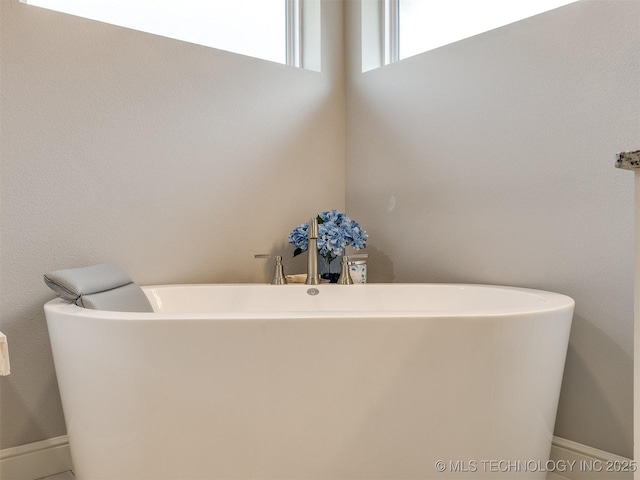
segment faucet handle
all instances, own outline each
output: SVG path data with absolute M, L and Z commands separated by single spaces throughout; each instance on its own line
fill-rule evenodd
M 275 259 L 275 266 L 274 275 L 271 281 L 271 284 L 278 285 L 282 285 L 287 284 L 283 269 L 282 256 L 278 255 L 260 254 L 256 254 L 253 258 L 271 258 Z
M 257 259 L 260 258 L 272 258 L 276 260 L 276 262 L 282 262 L 282 256 L 278 255 L 262 254 L 257 254 L 253 257 Z
M 341 273 L 337 283 L 343 285 L 348 285 L 355 284 L 351 276 L 349 267 L 352 263 L 352 261 L 359 259 L 365 259 L 369 257 L 368 253 L 359 254 L 343 255 L 341 263 Z
M 349 264 L 350 260 L 354 256 L 343 255 L 341 263 L 341 272 L 339 277 L 337 283 L 341 285 L 351 285 L 354 283 L 349 271 Z

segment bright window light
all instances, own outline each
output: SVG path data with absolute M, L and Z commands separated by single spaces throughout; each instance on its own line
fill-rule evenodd
M 281 63 L 287 63 L 286 47 L 287 43 L 287 0 L 19 0 L 24 3 L 154 34 Z
M 473 36 L 576 1 L 578 0 L 386 0 L 397 4 L 398 24 L 398 57 L 402 59 Z

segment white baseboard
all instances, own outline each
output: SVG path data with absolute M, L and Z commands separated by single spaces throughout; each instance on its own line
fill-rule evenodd
M 62 436 L 11 448 L 0 450 L 0 480 L 34 480 L 66 471 L 71 470 L 72 466 L 69 444 L 67 436 Z
M 556 467 L 555 474 L 570 480 L 633 480 L 633 469 L 636 464 L 630 459 L 600 450 L 575 442 L 558 437 L 554 437 L 550 457 Z
M 71 470 L 72 464 L 67 435 L 58 437 L 7 449 L 0 450 L 0 479 L 5 480 L 34 480 L 66 471 Z M 554 437 L 551 452 L 551 459 L 556 467 L 555 475 L 571 480 L 633 480 L 633 474 L 630 470 L 626 472 L 614 471 L 626 466 L 634 465 L 631 460 L 626 458 L 558 437 Z

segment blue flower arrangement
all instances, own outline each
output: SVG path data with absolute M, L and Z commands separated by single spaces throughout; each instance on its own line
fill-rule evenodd
M 346 247 L 350 246 L 357 250 L 365 248 L 368 235 L 364 229 L 355 221 L 349 218 L 347 215 L 336 210 L 331 210 L 320 213 L 317 218 L 318 222 L 318 250 L 321 255 L 330 262 L 337 257 L 343 255 Z M 308 246 L 308 222 L 295 228 L 289 235 L 289 243 L 295 246 L 294 257 L 307 250 Z

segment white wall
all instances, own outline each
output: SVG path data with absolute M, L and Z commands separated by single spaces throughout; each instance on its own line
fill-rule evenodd
M 344 90 L 342 56 L 342 4 L 324 1 L 324 74 L 316 73 L 116 27 L 21 4 L 16 0 L 1 0 L 1 177 L 0 328 L 9 338 L 12 374 L 1 380 L 1 447 L 6 448 L 64 434 L 65 430 L 42 307 L 43 303 L 54 296 L 41 279 L 44 272 L 108 261 L 123 267 L 141 284 L 195 282 L 268 282 L 270 269 L 255 253 L 284 253 L 286 271 L 296 270 L 290 259 L 294 249 L 286 244 L 289 231 L 321 209 L 344 208 Z
M 357 1 L 348 2 L 347 173 L 347 209 L 369 231 L 370 275 L 373 280 L 409 282 L 462 282 L 517 285 L 555 291 L 573 296 L 577 303 L 555 433 L 561 437 L 628 457 L 633 457 L 633 187 L 631 176 L 614 168 L 614 153 L 638 148 L 640 53 L 640 3 L 634 0 L 579 2 L 364 74 L 360 73 L 359 9 Z

